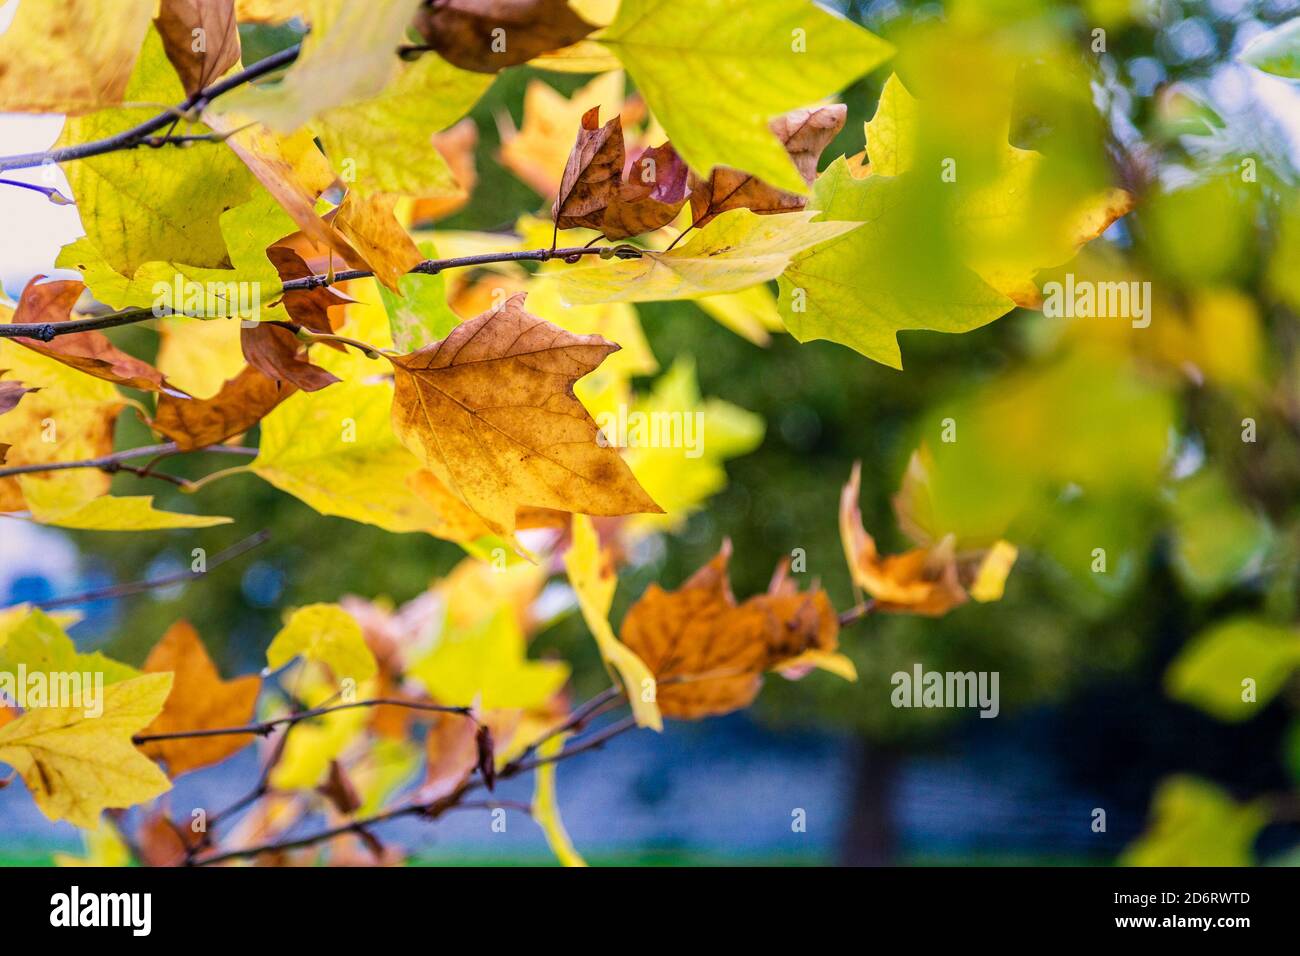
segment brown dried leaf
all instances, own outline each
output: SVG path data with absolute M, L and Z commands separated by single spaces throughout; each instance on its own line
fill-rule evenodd
M 695 227 L 702 227 L 719 214 L 736 208 L 747 208 L 759 214 L 774 214 L 804 209 L 807 198 L 779 190 L 746 173 L 726 167 L 715 167 L 708 178 L 693 182 L 691 197 L 692 216 Z M 848 109 L 843 103 L 810 109 L 800 109 L 776 118 L 768 125 L 785 147 L 803 179 L 811 186 L 816 176 L 818 160 L 822 152 L 844 126 Z
M 486 73 L 496 73 L 506 67 L 521 64 L 540 54 L 563 48 L 585 37 L 596 28 L 580 18 L 569 6 L 567 0 L 429 0 L 417 14 L 414 25 L 426 43 L 451 63 L 464 69 Z
M 261 684 L 260 676 L 250 675 L 223 681 L 194 628 L 185 620 L 174 623 L 148 656 L 144 667 L 145 673 L 174 672 L 171 693 L 161 713 L 142 733 L 149 734 L 243 726 L 251 720 Z M 165 761 L 171 777 L 220 762 L 253 741 L 251 734 L 183 738 L 145 743 L 139 748 L 152 759 Z
M 732 549 L 726 541 L 718 555 L 675 591 L 668 592 L 653 583 L 627 612 L 620 639 L 646 663 L 658 681 L 658 703 L 663 716 L 689 720 L 725 713 L 748 706 L 758 694 L 764 672 L 808 651 L 834 651 L 838 640 L 838 619 L 824 590 L 801 592 L 789 581 L 770 594 L 755 596 L 738 605 L 730 588 L 726 569 Z
M 100 379 L 134 388 L 158 392 L 170 388 L 163 375 L 151 365 L 120 350 L 102 332 L 88 331 L 58 336 L 47 343 L 34 338 L 19 337 L 12 340 L 34 351 Z M 34 277 L 24 289 L 13 318 L 13 324 L 40 324 L 68 320 L 72 310 L 85 288 L 84 283 L 76 280 L 59 280 L 42 283 L 43 275 Z
M 161 395 L 150 426 L 186 450 L 212 445 L 248 430 L 296 390 L 294 385 L 278 383 L 256 368 L 247 365 L 235 378 L 227 381 L 216 396 L 204 400 L 182 398 L 167 394 Z
M 241 328 L 241 348 L 248 363 L 273 381 L 287 383 L 309 393 L 339 381 L 337 377 L 325 369 L 312 364 L 307 357 L 307 350 L 293 332 L 285 327 L 266 323 Z
M 607 239 L 616 240 L 654 231 L 673 221 L 688 198 L 690 177 L 688 168 L 668 142 L 660 146 L 644 150 L 629 166 L 627 177 L 608 206 L 600 228 Z
M 454 714 L 440 714 L 431 726 L 426 736 L 427 776 L 417 792 L 416 801 L 424 803 L 433 802 L 447 797 L 469 778 L 477 765 L 479 754 L 476 724 L 470 718 Z
M 178 74 L 187 94 L 192 94 L 213 82 L 239 61 L 241 49 L 233 0 L 162 0 L 155 25 L 162 40 L 165 52 Z
M 327 777 L 317 788 L 317 792 L 324 796 L 338 812 L 344 815 L 352 815 L 362 804 L 362 800 L 355 786 L 337 760 L 331 760 Z
M 552 216 L 559 229 L 579 228 L 601 229 L 606 208 L 619 190 L 625 161 L 623 136 L 620 118 L 616 116 L 603 126 L 599 126 L 599 107 L 594 107 L 583 115 L 578 135 L 565 167 L 557 197 L 552 208 Z
M 18 405 L 23 396 L 31 392 L 39 391 L 39 387 L 29 387 L 18 381 L 10 380 L 8 381 L 0 381 L 0 415 L 12 410 Z M 5 374 L 1 370 L 0 375 Z
M 392 409 L 394 428 L 399 438 L 444 485 L 478 515 L 492 531 L 512 541 L 520 508 L 530 507 L 599 515 L 662 513 L 637 482 L 616 449 L 598 444 L 596 423 L 573 393 L 574 381 L 595 369 L 618 346 L 596 335 L 575 335 L 524 311 L 524 294 L 517 294 L 496 309 L 460 324 L 446 339 L 406 356 L 392 356 L 396 387 Z

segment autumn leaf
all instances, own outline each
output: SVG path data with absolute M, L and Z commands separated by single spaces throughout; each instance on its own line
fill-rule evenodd
M 612 259 L 595 266 L 577 267 L 552 274 L 564 300 L 577 305 L 614 301 L 656 301 L 693 298 L 738 291 L 780 276 L 799 252 L 841 238 L 859 228 L 859 222 L 813 222 L 816 212 L 795 212 L 779 218 L 758 215 L 744 208 L 721 214 L 683 244 L 664 252 L 644 250 L 638 258 Z
M 351 678 L 359 682 L 375 676 L 377 665 L 373 654 L 365 642 L 360 626 L 353 617 L 337 605 L 319 603 L 297 608 L 292 612 L 267 649 L 268 666 L 276 670 L 298 656 L 327 665 L 339 682 Z
M 143 667 L 146 673 L 172 672 L 172 688 L 162 712 L 142 731 L 146 735 L 243 726 L 252 719 L 261 684 L 260 676 L 249 675 L 226 681 L 222 679 L 193 626 L 182 619 L 174 623 L 150 652 Z M 140 747 L 147 756 L 165 763 L 169 774 L 173 779 L 185 773 L 220 762 L 252 742 L 252 735 L 222 735 L 218 736 L 199 736 L 148 742 Z
M 732 594 L 727 574 L 731 543 L 725 542 L 719 554 L 675 591 L 669 592 L 652 583 L 628 612 L 621 627 L 622 642 L 647 664 L 659 683 L 658 704 L 663 716 L 689 720 L 725 713 L 748 706 L 758 694 L 764 672 L 795 659 L 809 651 L 834 651 L 838 641 L 838 618 L 824 591 L 799 592 L 788 588 L 771 594 L 754 596 L 739 605 Z
M 98 457 L 112 452 L 115 421 L 123 405 L 122 397 L 112 384 L 89 376 L 6 339 L 0 340 L 0 367 L 8 369 L 11 376 L 41 390 L 27 393 L 19 405 L 0 419 L 0 443 L 6 444 L 6 464 L 12 466 L 44 464 Z M 26 507 L 17 477 L 0 478 L 0 511 L 19 511 Z M 107 491 L 111 476 L 94 469 L 83 469 L 74 473 L 87 498 Z M 36 481 L 52 480 L 50 472 L 29 476 Z M 0 306 L 0 319 L 6 310 Z
M 484 73 L 495 73 L 507 67 L 523 63 L 542 53 L 563 48 L 586 37 L 595 28 L 575 14 L 566 0 L 430 0 L 419 9 L 414 27 L 428 45 L 457 66 Z
M 6 68 L 0 72 L 0 112 L 57 113 L 73 114 L 93 111 L 122 102 L 135 60 L 155 9 L 157 0 L 24 0 L 18 4 L 12 22 L 0 37 L 0 61 Z
M 140 676 L 139 672 L 132 667 L 113 660 L 98 651 L 80 653 L 64 628 L 69 622 L 39 609 L 19 607 L 19 616 L 5 622 L 0 631 L 0 672 L 16 673 L 21 665 L 30 673 L 58 674 L 83 673 L 102 674 L 106 685 Z
M 280 402 L 294 392 L 294 386 L 278 384 L 259 370 L 250 366 L 244 368 L 235 378 L 226 382 L 218 394 L 208 399 L 196 400 L 167 395 L 161 396 L 150 426 L 176 443 L 181 450 L 188 450 L 219 443 L 230 437 L 241 434 L 255 425 Z
M 656 689 L 654 677 L 646 665 L 636 654 L 617 639 L 609 622 L 609 612 L 617 585 L 617 575 L 609 551 L 601 548 L 597 533 L 590 519 L 584 515 L 574 515 L 572 521 L 572 542 L 564 557 L 565 568 L 583 617 L 606 663 L 618 675 L 639 726 L 662 731 L 662 721 L 656 701 Z
M 32 520 L 38 523 L 73 529 L 104 531 L 139 531 L 175 528 L 201 528 L 230 523 L 230 517 L 197 515 L 157 510 L 153 506 L 153 496 L 125 496 L 103 495 L 88 498 L 85 484 L 60 472 L 59 475 L 45 480 L 35 476 L 21 475 L 18 480 Z
M 426 770 L 424 779 L 416 793 L 416 799 L 423 803 L 432 803 L 448 797 L 470 778 L 478 763 L 477 725 L 474 720 L 455 714 L 438 714 L 427 732 L 425 740 Z
M 955 535 L 948 534 L 899 555 L 881 556 L 872 536 L 864 530 L 859 506 L 861 465 L 856 463 L 841 496 L 839 521 L 842 542 L 853 581 L 873 598 L 875 610 L 939 617 L 973 597 L 980 602 L 998 600 L 1002 597 L 1004 583 L 1016 559 L 1017 550 L 1007 542 L 998 541 L 991 547 L 958 554 Z M 906 493 L 913 497 L 921 493 L 915 486 L 925 481 L 925 457 L 919 452 L 909 469 L 911 488 Z
M 808 186 L 768 125 L 774 117 L 838 92 L 888 58 L 893 48 L 873 34 L 804 0 L 622 0 L 616 19 L 598 38 L 618 56 L 683 159 L 700 174 L 720 165 L 742 170 L 778 189 L 805 195 Z
M 41 354 L 103 380 L 145 390 L 162 391 L 169 387 L 161 373 L 151 365 L 120 350 L 102 332 L 88 331 L 58 336 L 47 343 L 36 338 L 20 337 L 14 341 Z M 46 276 L 38 275 L 30 280 L 24 290 L 12 320 L 14 324 L 41 324 L 68 320 L 72 309 L 86 288 L 82 282 L 65 280 L 43 281 Z
M 543 831 L 549 847 L 564 867 L 586 867 L 586 863 L 573 846 L 560 818 L 555 787 L 556 766 L 553 759 L 562 751 L 567 735 L 557 734 L 544 741 L 538 748 L 538 756 L 548 761 L 537 768 L 534 780 L 534 790 L 531 808 L 532 816 Z
M 210 84 L 239 62 L 241 50 L 233 0 L 162 0 L 155 25 L 162 39 L 167 56 L 178 73 L 187 94 L 192 94 Z M 202 42 L 195 42 L 201 36 Z
M 0 761 L 17 769 L 39 807 L 49 820 L 66 820 L 82 828 L 95 829 L 103 808 L 126 807 L 149 801 L 171 789 L 166 776 L 132 745 L 132 736 L 160 714 L 172 685 L 171 674 L 149 674 L 105 686 L 100 716 L 91 718 L 81 707 L 37 708 L 0 727 Z
M 394 216 L 396 198 L 383 195 L 362 196 L 350 191 L 333 214 L 333 224 L 383 285 L 396 293 L 399 279 L 423 259 L 414 242 Z
M 39 391 L 39 387 L 30 387 L 19 381 L 11 380 L 0 380 L 0 415 L 10 411 L 17 407 L 23 396 L 32 392 Z M 1 370 L 0 375 L 5 374 Z
M 552 208 L 552 217 L 558 229 L 585 227 L 600 230 L 607 207 L 621 182 L 624 164 L 624 143 L 620 120 L 617 115 L 602 127 L 598 120 L 599 107 L 594 107 L 583 115 L 577 139 L 564 169 L 557 197 Z
M 657 147 L 643 149 L 629 165 L 627 177 L 620 185 L 607 208 L 599 228 L 608 239 L 615 240 L 651 232 L 666 226 L 676 218 L 689 195 L 689 170 L 669 143 Z
M 227 380 L 234 377 L 243 369 L 245 362 L 240 346 L 240 322 L 232 319 L 195 319 L 184 316 L 170 316 L 159 320 L 158 328 L 160 340 L 155 362 L 156 368 L 180 390 L 197 399 L 210 398 L 217 394 Z
M 714 168 L 708 177 L 693 179 L 690 196 L 693 224 L 701 228 L 718 215 L 731 209 L 746 208 L 761 214 L 774 214 L 804 209 L 807 197 L 777 189 L 742 171 L 721 167 Z M 820 155 L 843 127 L 847 116 L 847 106 L 837 105 L 797 110 L 779 117 L 771 122 L 770 129 L 784 147 L 805 183 L 811 186 L 815 179 Z
M 439 189 L 435 196 L 425 192 L 411 204 L 410 221 L 416 224 L 428 223 L 453 215 L 468 203 L 478 180 L 476 153 L 479 142 L 478 126 L 472 118 L 466 117 L 454 125 L 434 135 L 431 140 L 435 149 L 445 162 L 454 182 L 453 186 Z
M 361 5 L 344 0 L 307 0 L 303 5 L 311 30 L 303 41 L 301 52 L 282 80 L 271 89 L 244 87 L 219 101 L 219 111 L 241 113 L 280 133 L 292 133 L 324 110 L 352 103 L 378 95 L 401 67 L 397 52 L 421 0 L 375 0 Z
M 444 341 L 408 355 L 391 357 L 395 373 L 393 427 L 400 440 L 495 533 L 512 540 L 521 506 L 603 515 L 658 512 L 614 449 L 598 445 L 596 425 L 572 392 L 573 382 L 596 367 L 618 347 L 597 336 L 576 336 L 524 311 L 524 295 L 515 295 L 499 308 L 459 325 Z

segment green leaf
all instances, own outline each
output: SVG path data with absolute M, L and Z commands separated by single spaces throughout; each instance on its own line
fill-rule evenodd
M 38 608 L 27 611 L 24 618 L 0 634 L 0 673 L 16 673 L 20 665 L 29 673 L 83 673 L 102 674 L 105 685 L 139 676 L 139 672 L 130 666 L 111 660 L 99 652 L 79 653 L 72 640 L 56 621 Z
M 363 193 L 379 192 L 424 197 L 455 195 L 459 187 L 440 151 L 431 147 L 431 137 L 466 115 L 492 82 L 493 76 L 460 70 L 433 53 L 424 53 L 414 63 L 403 65 L 393 81 L 373 98 L 325 111 L 311 124 L 335 168 L 352 176 L 344 175 L 349 187 Z
M 887 59 L 893 51 L 890 45 L 869 32 L 804 0 L 622 0 L 616 19 L 598 38 L 619 57 L 680 155 L 695 172 L 707 175 L 713 166 L 724 165 L 744 170 L 776 188 L 803 195 L 808 187 L 767 124 L 779 114 L 808 105 L 837 92 Z
M 894 368 L 903 368 L 896 332 L 913 328 L 955 333 L 976 329 L 1009 312 L 1015 305 L 944 249 L 932 249 L 926 230 L 917 224 L 925 221 L 927 179 L 922 181 L 918 172 L 854 179 L 846 161 L 839 158 L 817 179 L 809 209 L 820 213 L 820 219 L 867 223 L 863 227 L 797 255 L 779 281 L 781 314 L 790 332 L 801 342 L 824 339 L 847 345 L 866 356 Z
M 1199 633 L 1184 646 L 1166 672 L 1165 687 L 1170 696 L 1199 707 L 1222 721 L 1240 722 L 1255 716 L 1277 694 L 1300 664 L 1300 630 L 1275 624 L 1259 617 L 1238 617 L 1217 624 Z
M 1192 591 L 1203 597 L 1216 596 L 1250 571 L 1258 568 L 1272 541 L 1271 527 L 1264 517 L 1243 505 L 1220 471 L 1209 468 L 1175 486 L 1171 508 L 1175 535 L 1174 563 L 1181 579 Z
M 1268 73 L 1287 78 L 1300 78 L 1300 17 L 1288 21 L 1254 38 L 1240 54 L 1238 60 Z
M 1268 813 L 1259 801 L 1240 805 L 1219 787 L 1207 781 L 1188 776 L 1174 776 L 1162 782 L 1152 801 L 1151 818 L 1146 831 L 1128 847 L 1119 862 L 1131 866 L 1246 866 L 1254 863 L 1252 844 L 1268 821 Z
M 408 274 L 398 280 L 398 295 L 381 285 L 379 289 L 384 308 L 388 315 L 394 346 L 399 352 L 408 353 L 432 344 L 446 337 L 461 320 L 447 303 L 445 279 L 443 275 Z M 437 251 L 432 241 L 426 240 L 417 244 L 423 259 L 437 259 Z

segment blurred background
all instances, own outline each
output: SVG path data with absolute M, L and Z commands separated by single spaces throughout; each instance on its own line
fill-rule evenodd
M 559 799 L 572 840 L 592 862 L 739 862 L 951 864 L 1300 863 L 1297 583 L 1300 572 L 1300 208 L 1295 187 L 1300 149 L 1300 86 L 1234 61 L 1249 40 L 1300 12 L 1298 0 L 1176 2 L 987 0 L 827 3 L 903 48 L 904 54 L 843 93 L 850 120 L 822 162 L 863 150 L 863 129 L 892 70 L 920 97 L 947 104 L 941 135 L 960 142 L 981 119 L 981 91 L 1014 72 L 1010 143 L 1042 151 L 1064 182 L 1123 185 L 1140 205 L 1056 274 L 1152 282 L 1152 323 L 1054 318 L 1023 309 L 969 334 L 903 333 L 903 373 L 833 344 L 734 332 L 689 302 L 637 306 L 659 373 L 637 383 L 649 395 L 662 375 L 696 376 L 700 394 L 749 411 L 747 452 L 725 460 L 725 483 L 673 526 L 642 537 L 619 583 L 614 622 L 652 580 L 675 587 L 731 537 L 734 592 L 741 597 L 763 590 L 777 562 L 798 548 L 839 609 L 856 603 L 837 529 L 838 496 L 854 461 L 862 460 L 862 516 L 886 553 L 911 547 L 890 506 L 911 454 L 923 442 L 932 451 L 947 522 L 963 541 L 983 542 L 995 528 L 1022 548 L 1002 602 L 966 605 L 940 619 L 877 614 L 844 631 L 842 647 L 859 669 L 855 684 L 821 672 L 794 683 L 772 677 L 753 711 L 621 738 L 599 754 L 567 763 L 559 775 Z M 135 665 L 178 616 L 193 621 L 225 675 L 257 670 L 284 607 L 354 595 L 405 603 L 465 557 L 454 544 L 322 516 L 249 474 L 204 489 L 204 511 L 236 517 L 237 525 L 197 532 L 125 535 L 67 532 L 7 520 L 0 528 L 0 602 L 38 601 L 187 568 L 192 546 L 215 552 L 264 527 L 271 542 L 192 584 L 84 607 L 73 637 Z M 527 126 L 524 91 L 540 81 L 569 98 L 591 77 L 523 69 L 503 73 L 475 110 L 477 187 L 469 205 L 435 224 L 433 236 L 503 231 L 550 203 L 501 160 L 502 137 Z M 0 275 L 11 299 L 80 232 L 74 211 L 17 188 L 0 191 Z M 501 840 L 475 819 L 457 818 L 400 831 L 409 853 L 424 861 L 547 861 L 542 836 L 523 825 Z M 895 710 L 890 675 L 918 664 L 935 671 L 998 671 L 1002 712 L 989 721 L 968 710 Z M 0 790 L 0 857 L 33 862 L 81 845 L 73 827 L 47 824 L 20 786 Z M 579 616 L 570 610 L 539 631 L 529 653 L 569 660 L 580 696 L 605 686 L 598 653 Z M 252 751 L 180 781 L 176 805 L 239 793 L 256 772 Z M 58 135 L 59 118 L 0 117 L 3 153 L 45 148 Z M 246 63 L 296 40 L 292 26 L 244 32 Z M 140 327 L 117 332 L 117 342 L 148 355 L 158 336 Z M 125 416 L 117 431 L 121 448 L 150 442 L 148 430 Z M 1237 674 L 1260 675 L 1257 703 L 1240 703 Z M 176 471 L 198 477 L 225 464 L 192 455 Z M 175 488 L 150 482 L 160 507 L 185 508 Z M 946 417 L 960 422 L 956 444 L 939 440 Z M 806 833 L 791 830 L 794 810 L 806 810 Z M 126 474 L 114 490 L 142 487 Z

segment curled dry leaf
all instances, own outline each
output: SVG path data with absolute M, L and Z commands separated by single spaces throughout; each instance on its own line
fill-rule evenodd
M 234 0 L 162 0 L 154 23 L 162 40 L 167 57 L 177 71 L 187 94 L 192 94 L 213 82 L 239 61 L 241 50 L 236 18 Z
M 0 415 L 15 409 L 24 395 L 32 392 L 39 391 L 39 387 L 29 387 L 18 381 L 11 380 L 7 381 L 0 381 Z M 5 374 L 1 370 L 0 375 Z
M 622 641 L 648 665 L 658 681 L 658 704 L 663 716 L 691 720 L 748 707 L 760 690 L 763 673 L 812 651 L 831 652 L 838 646 L 838 618 L 824 590 L 801 592 L 785 580 L 772 593 L 755 596 L 737 605 L 726 574 L 731 550 L 727 541 L 720 552 L 677 590 L 669 592 L 652 583 L 628 612 L 622 627 Z
M 92 376 L 117 384 L 150 391 L 163 391 L 170 388 L 163 375 L 151 365 L 120 350 L 101 332 L 89 331 L 59 336 L 46 344 L 35 338 L 16 337 L 14 341 L 32 350 Z M 84 283 L 76 280 L 61 280 L 42 282 L 45 276 L 39 275 L 30 280 L 23 292 L 13 318 L 13 324 L 40 324 L 68 320 L 73 308 L 85 289 Z
M 566 0 L 428 0 L 418 13 L 414 25 L 426 44 L 456 66 L 481 73 L 496 73 L 506 67 L 521 64 L 540 54 L 563 48 L 585 37 L 596 28 L 574 13 Z
M 595 369 L 618 346 L 596 335 L 574 335 L 524 311 L 524 295 L 519 293 L 498 308 L 461 324 L 446 339 L 408 355 L 390 356 L 396 378 L 391 420 L 401 442 L 494 532 L 512 541 L 521 507 L 600 515 L 660 512 L 614 448 L 598 444 L 596 423 L 573 393 L 574 381 Z
M 173 672 L 173 682 L 171 692 L 161 712 L 145 730 L 145 735 L 240 726 L 251 721 L 261 685 L 260 676 L 249 675 L 223 681 L 196 631 L 188 621 L 180 620 L 173 624 L 149 654 L 144 667 L 146 673 Z M 248 734 L 190 737 L 144 743 L 141 748 L 146 755 L 165 762 L 171 777 L 220 762 L 252 742 L 254 735 Z
M 855 463 L 850 479 L 843 489 L 840 506 L 840 532 L 853 582 L 873 597 L 878 611 L 941 616 L 973 597 L 980 602 L 1001 599 L 1005 580 L 1016 558 L 1016 548 L 1001 540 L 990 547 L 958 554 L 955 537 L 949 534 L 898 555 L 881 555 L 872 536 L 865 531 L 858 502 L 860 491 L 860 463 Z M 914 456 L 912 469 L 923 468 L 922 459 Z
M 623 136 L 620 117 L 616 116 L 603 126 L 598 123 L 599 107 L 593 107 L 583 115 L 576 142 L 566 164 L 557 197 L 552 208 L 553 219 L 559 229 L 582 228 L 601 229 L 605 212 L 620 184 L 625 160 Z
M 726 167 L 715 167 L 706 179 L 692 178 L 690 195 L 693 224 L 698 227 L 705 225 L 720 213 L 739 208 L 747 208 L 759 214 L 774 214 L 799 210 L 805 207 L 808 198 L 775 188 L 747 173 Z M 848 108 L 841 103 L 817 108 L 796 110 L 776 118 L 769 127 L 783 145 L 803 180 L 810 185 L 814 182 L 821 153 L 845 125 Z
M 296 390 L 294 384 L 277 382 L 252 365 L 246 367 L 234 378 L 227 381 L 216 395 L 208 399 L 198 400 L 164 394 L 160 397 L 150 426 L 185 450 L 212 445 L 248 430 Z
M 619 187 L 607 209 L 600 228 L 607 239 L 616 240 L 651 232 L 671 223 L 684 205 L 689 193 L 689 170 L 670 144 L 666 143 L 660 146 L 644 149 L 629 165 L 626 177 Z

